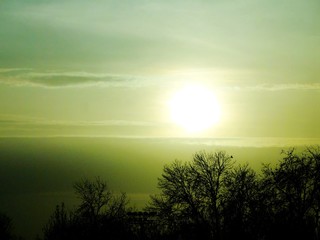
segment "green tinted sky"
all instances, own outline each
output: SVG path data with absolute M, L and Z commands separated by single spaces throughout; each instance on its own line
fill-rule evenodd
M 220 123 L 200 136 L 219 137 L 279 137 L 320 138 L 320 100 L 320 2 L 316 0 L 296 0 L 170 1 L 138 1 L 28 0 L 2 0 L 0 4 L 0 136 L 127 136 L 168 137 L 184 136 L 183 130 L 171 123 L 167 103 L 173 93 L 187 83 L 200 83 L 212 89 L 221 105 L 222 115 Z

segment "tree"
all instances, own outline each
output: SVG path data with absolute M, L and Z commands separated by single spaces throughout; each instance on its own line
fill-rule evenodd
M 45 240 L 68 239 L 75 239 L 79 240 L 86 239 L 130 239 L 130 229 L 127 220 L 127 208 L 128 200 L 125 193 L 118 195 L 112 193 L 108 188 L 106 182 L 97 177 L 93 180 L 86 179 L 82 179 L 74 184 L 75 193 L 81 201 L 74 211 L 70 212 L 66 211 L 64 204 L 58 205 L 43 230 Z
M 188 163 L 182 163 L 176 160 L 171 164 L 164 167 L 162 177 L 159 179 L 158 186 L 161 190 L 160 195 L 152 196 L 149 210 L 158 212 L 168 229 L 172 231 L 180 231 L 182 234 L 181 227 L 185 229 L 187 235 L 191 238 L 221 238 L 222 222 L 222 213 L 223 199 L 222 195 L 225 187 L 224 180 L 233 165 L 232 157 L 221 151 L 214 153 L 199 152 L 194 155 L 192 162 Z
M 0 212 L 0 239 L 3 240 L 8 240 L 13 239 L 12 230 L 12 219 L 5 214 Z
M 218 151 L 220 152 L 212 153 L 201 152 L 195 154 L 193 160 L 191 167 L 192 174 L 195 176 L 195 184 L 197 195 L 202 204 L 201 204 L 205 214 L 205 217 L 209 224 L 212 238 L 221 238 L 222 224 L 223 194 L 225 190 L 225 180 L 233 166 L 234 162 L 233 157 L 227 154 L 223 151 Z
M 103 236 L 107 236 L 112 239 L 117 239 L 128 231 L 128 227 L 126 221 L 126 216 L 128 200 L 125 193 L 122 193 L 118 196 L 112 193 L 112 191 L 108 189 L 106 182 L 97 177 L 93 180 L 86 179 L 82 179 L 74 184 L 75 193 L 81 201 L 79 206 L 76 210 L 78 220 L 80 225 L 82 225 L 82 231 L 91 238 Z
M 230 171 L 225 180 L 224 204 L 223 208 L 224 226 L 224 234 L 228 240 L 237 238 L 244 239 L 259 239 L 259 231 L 256 227 L 260 217 L 257 213 L 257 209 L 259 202 L 259 181 L 256 173 L 247 164 L 245 165 L 239 166 Z
M 160 234 L 173 235 L 180 231 L 182 226 L 194 224 L 200 221 L 201 216 L 199 210 L 199 203 L 193 188 L 194 176 L 192 176 L 189 165 L 176 160 L 172 164 L 164 166 L 162 178 L 159 178 L 158 186 L 162 191 L 161 195 L 151 196 L 151 203 L 147 210 L 150 211 L 158 212 L 160 217 L 158 222 L 163 232 Z
M 44 240 L 62 240 L 73 239 L 72 236 L 72 225 L 73 221 L 72 217 L 75 215 L 71 212 L 68 212 L 65 207 L 65 203 L 61 203 L 61 204 L 56 206 L 55 210 L 52 215 L 51 215 L 47 224 L 43 227 Z
M 90 181 L 90 180 L 86 178 L 82 179 L 74 184 L 75 193 L 81 202 L 77 210 L 78 213 L 88 219 L 91 223 L 95 223 L 98 219 L 99 215 L 101 215 L 103 208 L 107 206 L 110 202 L 112 198 L 112 193 L 107 187 L 106 182 L 97 177 L 94 181 Z
M 308 148 L 300 154 L 297 154 L 295 149 L 290 149 L 287 151 L 283 152 L 284 156 L 277 166 L 273 168 L 267 165 L 263 169 L 263 179 L 264 191 L 261 193 L 268 197 L 268 205 L 265 206 L 268 210 L 270 217 L 268 221 L 273 223 L 270 233 L 278 236 L 278 238 L 285 237 L 292 239 L 310 238 L 314 237 L 318 240 L 317 231 L 319 224 L 320 174 L 320 149 L 319 148 Z M 279 231 L 282 235 L 278 235 Z

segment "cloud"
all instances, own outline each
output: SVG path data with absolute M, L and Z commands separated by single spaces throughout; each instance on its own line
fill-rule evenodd
M 212 146 L 219 147 L 258 147 L 256 148 L 265 147 L 279 147 L 283 148 L 287 147 L 300 146 L 307 146 L 318 145 L 320 142 L 320 138 L 288 138 L 280 137 L 276 138 L 270 137 L 234 137 L 230 138 L 192 138 L 172 139 L 173 143 L 178 143 L 188 145 L 194 145 L 205 146 L 214 147 Z
M 166 83 L 179 82 L 186 79 L 185 75 L 190 78 L 195 74 L 204 74 L 201 72 L 190 72 L 187 70 L 183 70 L 183 72 L 171 72 L 169 76 L 164 75 L 156 77 L 152 76 L 144 77 L 140 76 L 103 73 L 81 72 L 44 71 L 43 72 L 28 68 L 0 68 L 0 83 L 2 83 L 14 86 L 27 86 L 51 88 L 80 87 L 96 86 L 107 87 L 143 87 L 153 85 L 157 85 Z M 316 91 L 320 90 L 320 83 L 315 82 L 299 83 L 270 83 L 254 84 L 256 83 L 239 84 L 243 78 L 242 74 L 249 74 L 246 72 L 235 71 L 233 78 L 237 77 L 240 79 L 236 81 L 221 81 L 219 85 L 221 89 L 225 90 L 248 91 L 286 91 L 290 90 L 309 91 Z M 215 71 L 214 75 L 220 76 L 224 77 L 225 73 L 221 70 L 220 72 Z
M 145 78 L 133 76 L 112 74 L 105 74 L 82 72 L 43 72 L 33 71 L 32 69 L 20 68 L 15 69 L 0 69 L 0 83 L 3 83 L 16 86 L 32 86 L 54 88 L 61 87 L 90 86 L 95 85 L 119 87 L 127 86 L 128 87 L 137 87 L 147 83 Z
M 29 71 L 33 69 L 30 68 L 0 68 L 0 73 L 4 74 L 3 73 L 15 72 L 24 71 Z
M 0 117 L 0 125 L 23 125 L 28 126 L 26 125 L 49 126 L 53 126 L 76 127 L 83 127 L 116 126 L 134 126 L 141 127 L 145 126 L 147 127 L 152 126 L 156 126 L 156 123 L 144 121 L 138 121 L 116 120 L 94 121 L 70 121 L 50 120 L 41 118 L 27 117 L 29 116 L 8 115 L 2 114 Z
M 58 120 L 32 117 L 15 115 L 8 115 L 2 114 L 0 117 L 0 138 L 3 137 L 85 137 L 122 137 L 126 136 L 131 137 L 136 137 L 142 135 L 147 135 L 146 133 L 152 129 L 159 127 L 162 124 L 158 122 L 143 121 L 117 120 L 88 121 L 68 120 Z
M 320 83 L 283 83 L 278 84 L 263 84 L 252 86 L 235 86 L 231 88 L 235 90 L 255 91 L 278 91 L 297 90 L 301 90 L 305 91 L 312 90 L 320 90 Z
M 320 83 L 304 83 L 306 84 L 298 83 L 293 83 L 288 84 L 283 84 L 265 85 L 257 86 L 257 89 L 273 91 L 293 90 L 320 90 Z

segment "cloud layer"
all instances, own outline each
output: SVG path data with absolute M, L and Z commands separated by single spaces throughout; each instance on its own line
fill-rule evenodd
M 133 137 L 138 136 L 140 132 L 144 133 L 149 130 L 159 126 L 159 123 L 147 121 L 114 120 L 92 121 L 80 121 L 52 120 L 48 119 L 16 115 L 8 115 L 2 114 L 0 117 L 0 137 L 43 137 L 66 136 L 86 136 L 121 137 L 126 136 Z
M 100 73 L 80 72 L 47 71 L 47 72 L 36 71 L 32 69 L 24 68 L 0 68 L 0 83 L 2 83 L 14 86 L 27 86 L 51 88 L 70 87 L 82 87 L 98 85 L 104 87 L 141 87 L 156 84 L 162 84 L 177 81 L 178 83 L 180 78 L 174 75 L 172 76 L 155 77 L 149 76 L 148 78 L 144 77 L 115 74 Z M 254 83 L 250 84 L 239 85 L 237 81 L 226 82 L 226 86 L 222 81 L 219 85 L 222 89 L 242 91 L 276 91 L 299 90 L 305 91 L 320 90 L 320 83 L 316 82 L 296 83 L 266 83 L 258 84 Z
M 77 127 L 86 126 L 155 126 L 156 124 L 151 122 L 143 121 L 138 121 L 116 120 L 94 121 L 68 121 L 50 120 L 39 118 L 30 117 L 24 116 L 10 115 L 6 115 L 2 114 L 1 116 L 0 114 L 0 124 L 21 125 L 27 125 L 50 126 L 66 126 L 64 127 L 73 126 Z
M 280 83 L 278 84 L 262 84 L 250 86 L 236 86 L 232 87 L 232 89 L 242 91 L 281 91 L 294 90 L 303 91 L 316 90 L 320 90 L 320 83 Z
M 11 85 L 20 86 L 28 86 L 51 87 L 61 87 L 84 86 L 90 86 L 95 85 L 119 87 L 120 86 L 135 87 L 143 84 L 144 80 L 146 80 L 141 77 L 129 76 L 125 75 L 107 74 L 102 74 L 83 72 L 43 72 L 35 71 L 31 69 L 23 68 L 18 69 L 0 69 L 0 82 Z

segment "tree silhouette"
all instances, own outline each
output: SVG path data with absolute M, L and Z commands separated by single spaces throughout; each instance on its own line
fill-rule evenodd
M 171 164 L 164 167 L 162 176 L 159 180 L 158 185 L 162 191 L 161 195 L 151 196 L 151 204 L 146 210 L 158 212 L 160 217 L 159 222 L 164 232 L 170 235 L 180 231 L 181 226 L 186 225 L 191 225 L 191 223 L 199 222 L 201 217 L 198 199 L 196 197 L 192 183 L 194 179 L 192 175 L 188 164 L 184 164 L 176 160 Z
M 269 204 L 268 205 L 269 211 L 274 218 L 268 220 L 273 222 L 273 233 L 278 232 L 274 238 L 289 237 L 291 239 L 299 239 L 303 238 L 310 239 L 315 236 L 318 240 L 317 231 L 319 224 L 319 212 L 320 182 L 320 153 L 319 148 L 307 148 L 303 153 L 297 154 L 294 148 L 282 153 L 284 157 L 274 169 L 267 165 L 263 169 L 264 177 L 263 181 L 265 186 L 264 192 L 267 192 Z
M 299 153 L 294 148 L 283 152 L 283 158 L 273 167 L 264 164 L 260 175 L 247 165 L 236 165 L 233 157 L 222 151 L 213 153 L 201 152 L 195 153 L 191 162 L 184 162 L 176 160 L 169 164 L 164 166 L 162 175 L 158 180 L 159 194 L 151 196 L 150 202 L 143 212 L 134 211 L 127 207 L 128 200 L 125 194 L 115 195 L 108 188 L 106 182 L 98 178 L 93 180 L 82 179 L 74 184 L 75 193 L 81 201 L 74 211 L 66 211 L 64 204 L 57 206 L 44 230 L 44 240 L 69 239 L 135 239 L 139 240 L 160 239 L 211 239 L 226 240 L 237 239 L 257 240 L 304 239 L 320 240 L 318 233 L 320 223 L 320 147 L 310 147 Z
M 237 238 L 254 239 L 319 239 L 318 233 L 320 214 L 320 149 L 315 148 L 308 148 L 299 154 L 293 149 L 283 152 L 284 156 L 275 167 L 264 165 L 260 176 L 247 165 L 242 165 L 235 166 L 233 158 L 224 152 L 209 153 L 201 152 L 195 154 L 192 161 L 183 163 L 176 160 L 171 164 L 164 167 L 162 175 L 157 184 L 162 193 L 152 196 L 147 210 L 157 212 L 158 220 L 162 230 L 162 235 L 168 239 L 172 237 L 179 237 L 183 239 L 233 239 Z
M 237 238 L 244 239 L 259 239 L 259 231 L 257 231 L 257 221 L 259 217 L 257 213 L 257 209 L 259 201 L 259 189 L 258 191 L 259 181 L 256 173 L 247 164 L 245 165 L 236 167 L 231 171 L 229 173 L 225 179 L 225 192 L 223 193 L 224 201 L 223 211 L 224 225 L 224 234 L 227 239 L 233 239 Z
M 68 239 L 113 239 L 129 239 L 130 232 L 129 225 L 127 221 L 127 207 L 128 201 L 126 195 L 123 193 L 118 196 L 112 193 L 108 188 L 106 182 L 97 177 L 96 179 L 92 180 L 86 179 L 82 179 L 74 184 L 75 193 L 81 201 L 74 211 L 66 211 L 64 204 L 58 205 L 43 230 L 45 240 Z
M 162 177 L 159 179 L 158 186 L 161 190 L 161 195 L 151 196 L 151 202 L 148 209 L 152 211 L 157 211 L 161 217 L 163 223 L 165 227 L 172 231 L 180 231 L 180 235 L 185 233 L 185 237 L 206 239 L 215 238 L 221 238 L 222 226 L 222 213 L 223 199 L 222 195 L 225 188 L 225 179 L 233 164 L 232 157 L 221 151 L 222 152 L 212 153 L 200 152 L 195 154 L 191 163 L 182 163 L 176 160 L 170 165 L 165 166 L 163 172 Z
M 82 179 L 74 184 L 75 193 L 81 202 L 77 210 L 78 213 L 83 216 L 93 224 L 96 222 L 101 214 L 103 207 L 106 207 L 112 199 L 112 195 L 111 191 L 107 188 L 107 184 L 98 177 L 94 181 L 90 181 L 90 180 L 86 178 Z
M 12 230 L 12 219 L 5 214 L 0 212 L 0 239 L 3 240 L 9 240 L 13 239 Z
M 72 219 L 73 213 L 66 210 L 65 205 L 64 203 L 60 203 L 62 204 L 56 206 L 55 210 L 53 213 L 50 217 L 48 223 L 44 226 L 43 230 L 44 238 L 46 240 L 63 240 L 72 239 L 72 232 L 71 234 L 73 221 Z
M 191 169 L 192 173 L 195 177 L 195 181 L 194 183 L 196 187 L 197 196 L 200 201 L 205 214 L 205 218 L 209 224 L 212 238 L 221 239 L 222 224 L 223 194 L 225 190 L 225 181 L 234 163 L 232 156 L 227 155 L 225 152 L 221 151 L 220 152 L 212 153 L 201 152 L 194 155 L 193 161 L 191 165 Z

